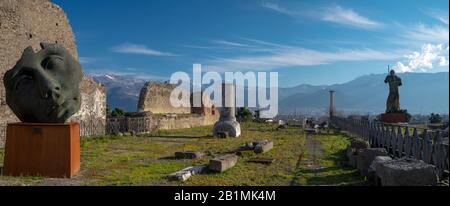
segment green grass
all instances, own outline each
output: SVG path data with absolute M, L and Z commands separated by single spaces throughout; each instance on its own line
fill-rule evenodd
M 81 171 L 76 179 L 82 179 L 81 184 L 90 185 L 223 185 L 227 186 L 242 185 L 289 185 L 297 181 L 302 185 L 319 185 L 326 184 L 334 185 L 351 184 L 360 180 L 359 176 L 354 176 L 354 171 L 348 168 L 340 166 L 337 162 L 342 160 L 343 156 L 338 151 L 346 146 L 345 138 L 341 136 L 318 136 L 317 140 L 321 142 L 326 155 L 322 160 L 328 171 L 322 172 L 318 179 L 317 175 L 310 175 L 308 171 L 297 167 L 299 158 L 302 153 L 308 153 L 305 149 L 305 136 L 298 128 L 276 129 L 277 125 L 260 123 L 241 123 L 242 135 L 237 138 L 220 139 L 211 137 L 211 126 L 167 131 L 161 131 L 136 137 L 128 136 L 117 137 L 109 136 L 83 139 L 81 143 Z M 223 173 L 206 172 L 205 174 L 195 175 L 185 182 L 171 181 L 166 178 L 168 174 L 175 172 L 189 166 L 207 164 L 209 160 L 215 156 L 235 151 L 242 143 L 254 141 L 258 139 L 268 139 L 274 141 L 274 149 L 264 154 L 246 153 L 240 157 L 235 167 Z M 177 160 L 172 158 L 176 151 L 185 151 L 188 150 L 201 150 L 208 154 L 205 158 L 193 160 Z M 17 178 L 0 176 L 0 182 L 10 182 L 29 185 L 41 184 L 46 178 L 34 177 L 27 177 Z M 270 165 L 266 165 L 246 162 L 255 157 L 273 157 L 276 161 Z M 3 160 L 3 150 L 0 148 L 0 160 Z
M 364 178 L 360 176 L 358 171 L 351 167 L 345 166 L 345 155 L 344 153 L 345 149 L 350 142 L 344 135 L 317 135 L 313 137 L 313 141 L 317 141 L 319 144 L 319 148 L 322 154 L 315 160 L 316 165 L 313 167 L 302 164 L 297 173 L 296 183 L 300 185 L 329 185 L 338 186 L 353 185 L 353 186 L 365 184 Z M 312 161 L 312 152 L 307 149 L 302 159 L 303 162 Z

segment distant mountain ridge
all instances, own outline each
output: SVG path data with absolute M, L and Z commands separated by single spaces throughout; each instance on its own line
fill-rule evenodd
M 388 94 L 388 85 L 383 82 L 387 74 L 372 74 L 362 76 L 346 83 L 327 86 L 322 86 L 321 89 L 308 93 L 298 93 L 280 99 L 280 110 L 286 112 L 301 111 L 309 108 L 319 110 L 326 111 L 329 100 L 329 90 L 336 90 L 335 101 L 336 109 L 349 113 L 379 113 L 384 112 L 386 101 Z M 406 109 L 411 113 L 420 113 L 424 114 L 435 113 L 449 113 L 449 72 L 441 72 L 439 73 L 402 73 L 397 75 L 402 79 L 403 86 L 399 88 L 401 109 Z M 280 89 L 282 94 L 284 89 Z
M 335 99 L 336 110 L 348 113 L 382 113 L 385 109 L 385 104 L 388 93 L 388 87 L 384 82 L 385 74 L 373 74 L 361 76 L 351 81 L 341 84 L 313 86 L 314 85 L 302 84 L 294 87 L 286 88 L 279 88 L 279 111 L 283 113 L 297 112 L 306 113 L 326 113 L 329 102 L 329 90 L 336 90 Z M 449 72 L 441 72 L 439 73 L 404 73 L 398 74 L 402 79 L 403 85 L 400 89 L 400 103 L 402 108 L 407 110 L 411 113 L 420 113 L 424 114 L 435 113 L 449 113 Z M 108 75 L 98 75 L 93 76 L 94 80 L 107 86 L 108 96 L 108 105 L 112 108 L 119 107 L 129 111 L 136 111 L 139 94 L 141 89 L 147 81 L 130 76 Z
M 107 103 L 110 108 L 121 108 L 127 111 L 137 111 L 137 103 L 139 99 L 139 94 L 141 89 L 146 82 L 146 80 L 140 79 L 130 76 L 125 76 L 109 74 L 105 74 L 101 75 L 94 75 L 93 78 L 96 81 L 105 85 L 107 90 Z

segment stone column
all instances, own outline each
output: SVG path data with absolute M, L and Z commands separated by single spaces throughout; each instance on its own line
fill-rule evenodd
M 218 122 L 216 122 L 213 128 L 213 132 L 214 136 L 219 137 L 236 137 L 240 136 L 241 131 L 240 130 L 240 124 L 236 120 L 235 111 L 236 113 L 235 105 L 236 101 L 235 90 L 235 84 L 224 83 L 222 86 L 222 107 L 218 108 L 220 113 L 220 117 Z
M 329 114 L 330 120 L 331 120 L 334 114 L 334 95 L 335 91 L 331 90 L 329 91 L 330 93 L 330 97 L 329 110 Z

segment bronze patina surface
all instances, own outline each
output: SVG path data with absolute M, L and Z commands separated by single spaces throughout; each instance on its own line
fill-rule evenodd
M 79 86 L 83 76 L 82 69 L 79 63 L 68 52 L 64 47 L 58 44 L 48 43 L 41 43 L 41 50 L 35 53 L 31 47 L 25 49 L 22 56 L 16 64 L 11 70 L 7 71 L 4 77 L 4 82 L 6 90 L 6 100 L 8 105 L 22 122 L 31 123 L 63 123 L 80 109 L 81 103 L 81 99 Z

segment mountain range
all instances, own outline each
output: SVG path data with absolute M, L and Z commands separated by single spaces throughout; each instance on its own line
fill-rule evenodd
M 329 90 L 335 90 L 335 107 L 337 111 L 348 113 L 373 114 L 384 112 L 388 91 L 388 85 L 384 83 L 385 74 L 371 74 L 358 77 L 351 81 L 340 84 L 313 86 L 315 85 L 302 84 L 294 87 L 286 88 L 279 88 L 279 111 L 282 113 L 290 113 L 294 112 L 314 114 L 324 114 L 327 110 L 329 102 Z M 400 102 L 402 109 L 406 109 L 413 114 L 443 113 L 448 114 L 449 110 L 449 72 L 440 72 L 438 73 L 401 73 L 397 75 L 402 79 L 403 85 L 400 89 Z M 93 75 L 94 80 L 100 83 L 105 84 L 107 88 L 108 104 L 111 108 L 119 107 L 129 111 L 136 111 L 140 90 L 147 80 L 145 80 L 131 76 L 108 75 Z

